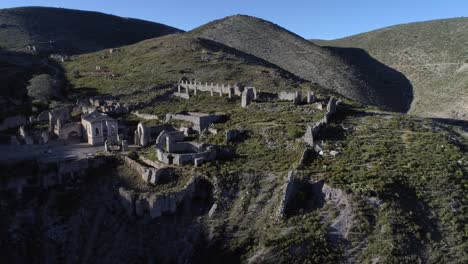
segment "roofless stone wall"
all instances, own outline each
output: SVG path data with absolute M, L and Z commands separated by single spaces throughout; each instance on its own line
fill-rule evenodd
M 209 83 L 205 82 L 204 84 L 195 80 L 196 81 L 179 81 L 178 86 L 178 93 L 181 94 L 184 92 L 187 94 L 189 94 L 191 90 L 196 95 L 198 91 L 205 92 L 210 92 L 212 96 L 217 95 L 221 96 L 226 95 L 230 98 L 234 95 L 241 96 L 243 89 L 237 85 L 225 84 L 219 84 Z

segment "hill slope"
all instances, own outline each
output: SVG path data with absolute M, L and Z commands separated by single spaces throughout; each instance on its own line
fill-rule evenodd
M 74 87 L 73 91 L 81 93 L 91 91 L 101 94 L 109 94 L 123 96 L 138 94 L 147 89 L 167 84 L 171 85 L 177 82 L 180 78 L 185 77 L 197 80 L 204 83 L 208 82 L 254 86 L 263 91 L 272 91 L 280 89 L 293 89 L 305 86 L 310 88 L 311 84 L 284 70 L 268 62 L 210 40 L 195 38 L 186 34 L 176 34 L 143 41 L 136 44 L 121 47 L 118 52 L 110 54 L 106 51 L 102 51 L 73 57 L 72 60 L 63 64 L 67 78 Z M 144 101 L 149 100 L 150 94 L 145 94 L 137 101 Z M 96 70 L 96 66 L 100 66 L 106 70 Z
M 364 52 L 360 50 L 354 50 L 355 55 L 352 59 L 344 58 L 340 52 L 322 48 L 272 23 L 253 17 L 238 15 L 211 22 L 190 32 L 190 34 L 219 42 L 268 61 L 300 77 L 334 90 L 343 95 L 365 103 L 376 105 L 393 111 L 406 112 L 412 100 L 411 86 L 404 76 L 372 59 Z M 361 67 L 361 61 L 365 61 L 366 67 Z
M 0 47 L 16 51 L 26 51 L 27 45 L 35 45 L 38 52 L 75 54 L 88 52 L 135 43 L 142 40 L 179 32 L 182 31 L 162 24 L 146 21 L 119 17 L 101 13 L 57 8 L 35 7 L 23 7 L 19 8 L 5 9 L 0 10 Z
M 370 32 L 332 41 L 312 41 L 323 46 L 359 48 L 363 49 L 379 61 L 403 73 L 412 83 L 414 90 L 414 100 L 412 104 L 410 113 L 428 117 L 453 118 L 457 119 L 468 120 L 468 45 L 468 18 L 455 18 L 407 24 L 389 27 Z

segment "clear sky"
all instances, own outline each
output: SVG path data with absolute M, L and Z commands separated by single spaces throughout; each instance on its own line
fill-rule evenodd
M 162 23 L 185 30 L 189 30 L 213 20 L 236 14 L 244 14 L 259 17 L 273 22 L 308 39 L 334 39 L 397 24 L 435 19 L 468 16 L 468 0 L 125 0 L 0 0 L 0 8 L 5 8 L 23 6 L 43 6 L 58 7 L 97 11 L 120 16 L 138 18 Z

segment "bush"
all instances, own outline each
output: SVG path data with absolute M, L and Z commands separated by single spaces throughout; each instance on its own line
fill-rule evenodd
M 33 98 L 36 102 L 38 101 L 47 102 L 52 99 L 59 98 L 61 97 L 61 83 L 53 78 L 53 77 L 47 74 L 42 74 L 34 77 L 29 81 L 30 85 L 27 87 L 28 95 Z
M 287 129 L 287 134 L 290 139 L 293 139 L 300 138 L 304 133 L 303 129 L 302 129 L 298 127 L 292 127 Z

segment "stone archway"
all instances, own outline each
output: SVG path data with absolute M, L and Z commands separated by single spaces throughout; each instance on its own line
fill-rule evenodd
M 70 123 L 65 125 L 59 129 L 58 134 L 59 139 L 63 140 L 67 140 L 71 139 L 76 140 L 80 140 L 82 136 L 82 127 L 80 123 L 78 122 L 74 123 Z

